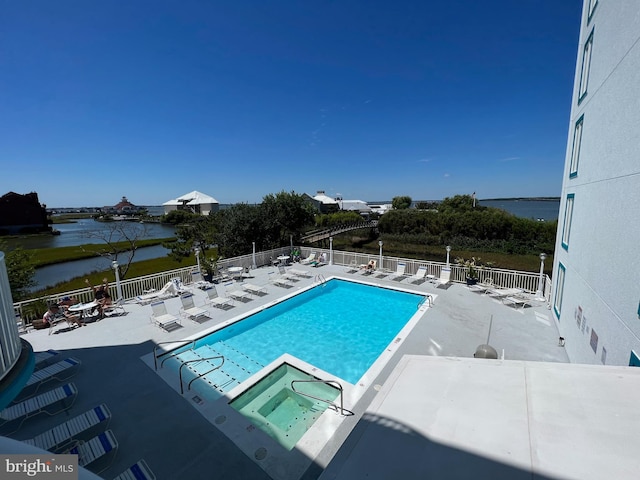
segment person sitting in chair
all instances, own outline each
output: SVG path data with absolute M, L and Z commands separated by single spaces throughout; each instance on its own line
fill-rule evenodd
M 109 291 L 109 286 L 107 278 L 103 278 L 103 282 L 101 286 L 95 287 L 91 284 L 88 278 L 84 281 L 90 288 L 94 293 L 94 298 L 98 305 L 90 311 L 93 313 L 97 307 L 101 319 L 104 317 L 103 311 L 105 307 L 112 305 L 112 300 Z
M 367 265 L 363 265 L 359 268 L 366 270 L 364 271 L 370 271 L 374 270 L 375 266 L 375 260 L 370 260 Z
M 44 314 L 42 319 L 44 323 L 47 327 L 50 327 L 62 319 L 65 319 L 69 325 L 75 324 L 79 327 L 84 326 L 79 315 L 72 315 L 67 312 L 60 309 L 59 305 L 54 303 L 50 305 L 48 309 Z

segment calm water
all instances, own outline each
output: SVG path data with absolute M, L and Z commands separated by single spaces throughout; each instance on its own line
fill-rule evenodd
M 488 207 L 500 208 L 518 217 L 536 219 L 543 219 L 547 221 L 557 220 L 560 206 L 560 200 L 547 201 L 533 200 L 481 200 L 478 204 Z
M 273 361 L 284 353 L 289 353 L 355 385 L 415 313 L 421 296 L 333 279 L 322 287 L 317 287 L 199 340 L 195 347 L 210 345 L 215 349 L 218 342 L 222 342 L 264 365 Z

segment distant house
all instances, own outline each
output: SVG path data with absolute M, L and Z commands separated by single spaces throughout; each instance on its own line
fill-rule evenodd
M 360 213 L 362 215 L 367 215 L 373 212 L 372 208 L 364 201 L 360 200 L 338 200 L 339 205 L 341 210 L 346 211 L 352 211 Z
M 52 232 L 47 214 L 45 205 L 40 204 L 37 193 L 33 192 L 24 195 L 11 192 L 0 197 L 0 234 L 18 234 L 48 232 Z
M 139 207 L 133 204 L 124 196 L 123 196 L 120 202 L 113 206 L 107 206 L 102 208 L 102 211 L 109 214 L 126 215 L 133 215 L 138 213 L 145 208 Z
M 175 210 L 185 210 L 195 214 L 206 215 L 217 212 L 219 209 L 219 203 L 215 198 L 197 191 L 193 191 L 175 199 L 170 200 L 164 203 L 163 204 L 165 214 Z
M 307 194 L 304 194 L 303 197 L 316 208 L 319 212 L 323 214 L 337 212 L 340 208 L 337 200 L 334 199 L 326 195 L 324 191 L 319 190 L 315 196 L 311 196 Z

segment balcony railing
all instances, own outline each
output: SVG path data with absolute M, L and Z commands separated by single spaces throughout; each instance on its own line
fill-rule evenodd
M 423 261 L 414 259 L 384 256 L 381 263 L 379 255 L 305 247 L 296 247 L 304 258 L 315 252 L 317 258 L 324 253 L 326 260 L 334 265 L 367 264 L 371 259 L 378 262 L 377 268 L 395 271 L 399 262 L 405 264 L 405 274 L 414 275 L 420 266 L 426 266 L 428 275 L 440 276 L 442 268 L 446 266 L 445 262 Z M 192 283 L 192 272 L 198 268 L 191 265 L 186 267 L 130 279 L 125 279 L 120 282 L 123 298 L 127 300 L 132 299 L 151 289 L 159 290 L 173 278 L 179 278 L 186 284 Z M 536 293 L 539 283 L 539 273 L 525 272 L 494 268 L 480 268 L 478 272 L 478 281 L 495 285 L 502 288 L 519 288 L 528 293 Z M 87 288 L 80 289 L 14 303 L 15 314 L 21 317 L 25 325 L 29 325 L 33 320 L 42 316 L 47 303 L 60 301 L 65 296 L 74 297 L 79 301 L 88 302 L 93 300 L 93 292 Z M 279 255 L 290 255 L 291 247 L 282 248 L 255 253 L 255 267 L 270 265 Z M 250 268 L 254 265 L 253 253 L 242 256 L 219 260 L 216 265 L 220 271 L 232 266 Z M 466 283 L 466 271 L 462 265 L 451 264 L 451 282 Z M 551 279 L 546 275 L 543 275 L 543 291 L 545 299 L 549 301 L 551 293 Z M 112 285 L 111 292 L 113 297 L 117 286 Z

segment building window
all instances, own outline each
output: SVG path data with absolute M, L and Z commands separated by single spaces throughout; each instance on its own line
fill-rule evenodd
M 582 115 L 575 124 L 571 157 L 569 177 L 572 178 L 576 177 L 578 173 L 578 166 L 580 154 L 582 137 L 584 115 Z
M 570 231 L 571 227 L 573 210 L 574 204 L 574 200 L 575 194 L 568 194 L 565 205 L 565 210 L 563 223 L 562 240 L 561 244 L 564 249 L 568 251 L 569 245 Z
M 595 354 L 596 353 L 597 353 L 598 340 L 598 336 L 593 328 L 592 330 L 591 328 L 591 332 L 590 343 L 591 347 Z
M 588 15 L 587 22 L 590 22 L 592 18 L 593 14 L 598 3 L 598 0 L 589 0 L 588 11 Z
M 556 316 L 560 321 L 560 317 L 562 306 L 563 293 L 564 287 L 565 273 L 566 269 L 562 263 L 559 263 L 559 266 L 557 274 L 557 278 L 556 289 L 554 299 L 554 311 Z
M 580 78 L 579 93 L 578 104 L 583 100 L 587 93 L 588 80 L 589 80 L 590 65 L 592 53 L 594 31 L 592 31 L 584 45 L 582 59 L 581 74 Z

